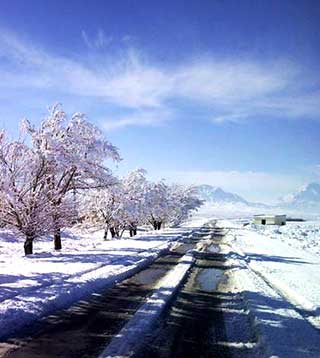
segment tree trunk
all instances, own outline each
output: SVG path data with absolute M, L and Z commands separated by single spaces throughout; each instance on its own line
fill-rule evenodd
M 115 231 L 116 236 L 119 237 L 120 237 L 120 233 L 118 228 L 116 228 Z
M 137 235 L 137 228 L 134 228 L 133 231 L 133 236 Z
M 158 228 L 157 223 L 155 220 L 153 223 L 154 230 L 157 230 L 157 226 Z
M 62 249 L 61 236 L 61 230 L 60 228 L 56 228 L 54 231 L 54 249 L 56 250 L 60 250 Z
M 28 255 L 33 254 L 33 243 L 34 237 L 32 236 L 27 235 L 26 238 L 25 242 L 24 243 L 24 249 L 25 255 Z
M 110 229 L 111 236 L 113 239 L 116 235 L 115 229 L 112 227 Z
M 104 232 L 104 236 L 103 239 L 106 240 L 107 240 L 108 234 L 108 228 L 106 228 Z
M 157 222 L 157 230 L 160 230 L 161 228 L 162 222 Z
M 134 236 L 133 229 L 131 228 L 129 229 L 130 237 L 133 237 Z

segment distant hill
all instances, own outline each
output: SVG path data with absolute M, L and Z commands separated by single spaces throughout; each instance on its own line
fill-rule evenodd
M 233 193 L 227 192 L 218 187 L 216 187 L 208 185 L 201 185 L 197 187 L 196 187 L 198 194 L 202 200 L 214 202 L 233 203 L 240 203 L 248 205 L 248 203 L 245 199 L 238 195 Z
M 320 184 L 313 182 L 315 183 L 310 183 L 306 185 L 296 192 L 286 196 L 281 199 L 281 205 L 290 208 L 312 210 L 316 209 L 320 210 Z
M 271 208 L 267 204 L 257 203 L 250 202 L 238 195 L 234 193 L 227 192 L 219 187 L 208 185 L 201 185 L 196 187 L 199 197 L 203 200 L 208 202 L 228 204 L 241 204 L 249 207 L 258 208 L 266 208 L 264 209 Z
M 316 183 L 310 183 L 296 192 L 285 197 L 276 205 L 267 205 L 267 204 L 251 202 L 242 197 L 237 194 L 224 191 L 222 188 L 209 185 L 201 185 L 196 187 L 199 197 L 210 205 L 210 203 L 215 204 L 223 210 L 224 207 L 237 212 L 256 213 L 285 213 L 292 216 L 305 217 L 312 215 L 317 217 L 320 213 L 320 184 Z

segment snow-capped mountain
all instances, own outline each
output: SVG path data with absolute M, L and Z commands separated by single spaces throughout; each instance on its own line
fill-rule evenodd
M 249 204 L 245 199 L 238 195 L 233 193 L 227 192 L 218 187 L 216 187 L 208 185 L 201 185 L 196 188 L 198 189 L 197 190 L 198 194 L 202 200 L 213 202 L 235 203 L 240 203 L 248 205 Z
M 238 206 L 245 207 L 255 208 L 266 209 L 270 208 L 270 206 L 265 204 L 259 203 L 250 202 L 245 199 L 237 194 L 224 191 L 224 190 L 219 187 L 208 185 L 201 185 L 196 187 L 199 197 L 203 200 L 210 203 L 225 204 Z
M 201 185 L 197 187 L 198 194 L 201 199 L 204 200 L 211 205 L 211 203 L 216 204 L 221 208 L 221 206 L 227 206 L 229 210 L 232 208 L 244 210 L 251 210 L 254 214 L 255 210 L 263 210 L 265 213 L 270 211 L 273 213 L 281 211 L 291 215 L 303 215 L 316 214 L 320 213 L 320 183 L 310 183 L 296 192 L 281 198 L 281 201 L 275 205 L 268 205 L 260 203 L 256 203 L 248 201 L 242 197 L 234 193 L 227 192 L 220 188 L 209 185 Z
M 306 185 L 296 192 L 292 194 L 287 195 L 286 197 L 282 198 L 282 204 L 288 207 L 301 208 L 312 209 L 316 208 L 320 208 L 320 183 L 311 183 Z

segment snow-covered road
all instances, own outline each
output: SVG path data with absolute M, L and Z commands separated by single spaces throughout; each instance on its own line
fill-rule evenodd
M 139 325 L 140 333 L 149 327 L 146 323 L 146 319 L 150 321 L 149 326 L 156 321 L 159 315 L 170 300 L 172 295 L 189 269 L 193 262 L 192 257 L 185 254 L 196 245 L 202 236 L 206 235 L 202 228 L 185 228 L 164 230 L 158 235 L 145 235 L 132 240 L 148 242 L 160 241 L 162 246 L 172 246 L 170 250 L 140 272 L 139 260 L 131 265 L 137 273 L 128 279 L 112 286 L 112 288 L 95 291 L 95 282 L 115 280 L 117 278 L 113 274 L 112 265 L 108 264 L 103 268 L 106 277 L 93 278 L 93 282 L 88 286 L 93 294 L 71 306 L 68 310 L 58 312 L 15 334 L 13 339 L 0 342 L 0 356 L 21 357 L 54 357 L 58 356 L 67 358 L 74 355 L 96 357 L 98 353 L 102 351 L 107 343 L 130 318 L 135 311 L 143 316 L 143 326 Z M 20 309 L 19 315 L 10 318 L 10 313 L 4 318 L 10 325 L 15 320 L 19 329 L 20 325 L 19 319 L 24 319 L 28 309 L 34 309 L 33 302 L 36 297 L 34 292 L 28 295 L 29 304 Z M 63 292 L 69 284 L 68 280 L 60 284 L 60 293 L 56 297 L 48 296 L 46 301 L 54 301 L 65 299 Z M 144 253 L 148 261 L 147 253 L 140 248 L 140 244 L 136 243 L 131 248 L 138 260 L 139 253 Z M 40 313 L 44 311 L 46 303 L 41 303 L 39 307 Z M 131 341 L 136 339 L 137 334 L 133 334 Z M 14 305 L 16 300 L 8 300 Z M 74 288 L 83 291 L 80 286 Z M 130 239 L 123 239 L 128 243 Z M 148 313 L 144 312 L 148 306 Z M 35 318 L 37 313 L 32 312 Z M 146 303 L 138 310 L 140 305 Z M 48 292 L 52 290 L 50 285 Z M 35 338 L 30 340 L 31 335 Z M 151 254 L 155 254 L 151 249 Z M 117 270 L 121 270 L 120 265 Z M 125 274 L 129 274 L 128 269 Z M 35 290 L 39 295 L 39 290 Z M 77 340 L 81 341 L 74 344 Z
M 37 242 L 35 246 L 37 253 L 27 257 L 23 256 L 22 243 L 9 232 L 3 232 L 0 245 L 0 337 L 5 338 L 35 320 L 63 308 L 93 292 L 130 276 L 150 263 L 184 234 L 190 233 L 193 228 L 169 229 L 140 235 L 134 239 L 126 238 L 119 240 L 103 241 L 101 232 L 85 235 L 74 232 L 65 234 L 63 252 L 53 252 L 51 240 L 42 239 Z
M 215 343 L 216 350 L 238 351 L 239 357 L 253 358 L 320 358 L 320 259 L 316 235 L 318 231 L 318 223 L 292 224 L 285 227 L 259 227 L 252 225 L 243 226 L 243 219 L 237 220 L 219 220 L 217 224 L 222 230 L 215 229 L 214 239 L 209 235 L 202 238 L 202 243 L 209 253 L 207 259 L 211 266 L 209 270 L 205 269 L 204 284 L 200 291 L 217 298 L 213 308 L 211 300 L 203 300 L 203 306 L 205 313 L 220 312 L 205 328 L 209 331 L 219 332 L 220 327 L 224 332 L 224 339 Z M 51 252 L 50 247 L 51 243 L 46 240 L 37 242 L 37 253 L 31 257 L 24 257 L 20 252 L 21 244 L 7 233 L 3 233 L 1 245 L 0 268 L 0 331 L 4 338 L 32 321 L 68 305 L 89 293 L 132 275 L 157 257 L 160 252 L 171 247 L 184 235 L 184 241 L 192 238 L 197 241 L 202 235 L 198 229 L 209 219 L 202 217 L 193 222 L 191 227 L 164 230 L 160 232 L 144 234 L 134 239 L 126 238 L 121 240 L 105 241 L 101 240 L 101 233 L 85 235 L 73 232 L 64 237 L 64 248 L 61 253 Z M 198 289 L 191 279 L 188 292 L 182 292 L 183 297 L 192 293 L 190 304 L 191 313 L 198 302 Z M 218 264 L 224 276 L 220 287 L 205 286 L 211 282 Z M 173 293 L 181 278 L 173 270 L 169 275 Z M 200 264 L 190 271 L 201 277 L 204 266 Z M 245 323 L 247 335 L 243 335 L 243 321 Z M 121 334 L 122 339 L 126 342 L 126 334 Z M 199 315 L 199 328 L 203 324 Z M 198 255 L 196 249 L 193 254 Z

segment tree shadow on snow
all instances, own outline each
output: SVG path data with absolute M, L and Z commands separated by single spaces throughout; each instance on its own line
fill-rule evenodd
M 254 254 L 246 253 L 245 257 L 238 254 L 238 253 L 234 252 L 230 252 L 227 256 L 241 260 L 245 260 L 247 262 L 253 261 L 266 262 L 289 263 L 287 264 L 309 264 L 311 265 L 316 263 L 314 263 L 305 261 L 297 257 L 271 255 L 259 254 Z

